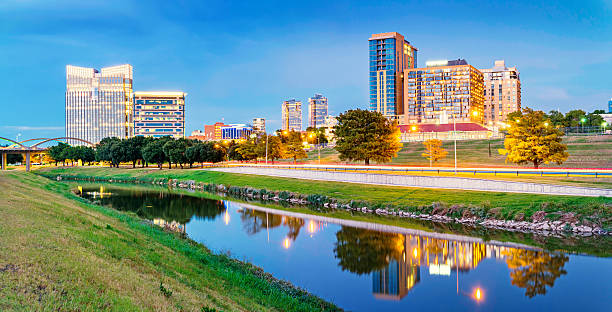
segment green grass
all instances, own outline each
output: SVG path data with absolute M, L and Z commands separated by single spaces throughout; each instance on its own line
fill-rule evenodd
M 498 218 L 513 219 L 518 213 L 522 213 L 529 218 L 535 211 L 542 210 L 550 212 L 575 212 L 582 216 L 591 216 L 595 215 L 604 220 L 606 228 L 612 221 L 612 212 L 609 207 L 612 203 L 612 198 L 599 197 L 595 198 L 589 197 L 555 196 L 532 194 L 486 192 L 456 190 L 447 190 L 368 185 L 350 183 L 318 181 L 262 176 L 237 174 L 202 170 L 182 170 L 176 169 L 166 170 L 107 168 L 96 167 L 92 168 L 80 167 L 76 168 L 48 168 L 38 171 L 49 176 L 59 175 L 70 175 L 83 178 L 90 177 L 101 177 L 123 179 L 141 179 L 145 180 L 166 179 L 192 180 L 199 182 L 239 186 L 248 186 L 259 189 L 265 189 L 273 191 L 287 191 L 302 194 L 322 194 L 346 202 L 353 200 L 366 202 L 370 205 L 391 205 L 401 208 L 427 206 L 440 202 L 449 205 L 473 205 L 487 212 L 493 208 L 497 208 Z
M 200 311 L 204 306 L 222 311 L 306 311 L 335 310 L 334 306 L 276 279 L 255 267 L 224 256 L 210 253 L 205 247 L 146 223 L 135 215 L 90 204 L 71 193 L 69 185 L 52 181 L 36 175 L 19 172 L 2 172 L 0 176 L 0 287 L 0 310 L 57 310 L 172 311 L 177 310 Z
M 568 146 L 570 156 L 566 162 L 561 165 L 550 164 L 543 167 L 582 168 L 612 168 L 612 136 L 572 136 L 564 137 L 564 141 Z M 457 154 L 458 164 L 462 167 L 505 166 L 514 165 L 505 163 L 505 156 L 498 153 L 498 149 L 503 148 L 503 139 L 491 140 L 491 156 L 489 156 L 489 140 L 470 140 L 457 142 Z M 422 156 L 424 149 L 422 142 L 403 143 L 403 147 L 396 158 L 387 164 L 417 166 L 429 166 L 429 161 Z M 443 147 L 450 153 L 446 158 L 437 163 L 441 166 L 454 166 L 453 141 L 444 141 Z M 321 154 L 322 163 L 328 163 L 339 162 L 338 153 L 332 149 L 322 149 Z M 307 161 L 316 163 L 318 159 L 318 150 L 308 152 Z

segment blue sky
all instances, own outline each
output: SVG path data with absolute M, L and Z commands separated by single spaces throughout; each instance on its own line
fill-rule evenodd
M 612 0 L 586 1 L 431 1 L 172 1 L 90 0 L 86 1 L 2 0 L 0 6 L 0 87 L 3 101 L 0 116 L 0 136 L 14 137 L 21 132 L 23 138 L 64 135 L 65 64 L 99 68 L 126 63 L 134 65 L 134 90 L 181 90 L 187 92 L 187 131 L 203 129 L 203 125 L 224 119 L 225 123 L 249 123 L 254 116 L 267 118 L 269 131 L 280 127 L 280 106 L 284 99 L 295 98 L 304 101 L 315 93 L 322 93 L 329 98 L 330 113 L 337 114 L 351 108 L 366 108 L 368 101 L 368 39 L 371 33 L 398 31 L 419 49 L 419 66 L 424 65 L 426 60 L 464 58 L 477 68 L 492 67 L 494 60 L 504 59 L 507 65 L 519 67 L 523 87 L 523 105 L 544 110 L 581 108 L 588 111 L 603 109 L 612 95 Z

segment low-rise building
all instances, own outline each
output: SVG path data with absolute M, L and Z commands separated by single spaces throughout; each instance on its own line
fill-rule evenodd
M 204 128 L 204 135 L 207 141 L 208 140 L 221 140 L 222 138 L 222 132 L 221 128 L 230 125 L 227 125 L 222 122 L 216 122 L 215 124 L 211 125 L 205 125 Z
M 136 91 L 133 96 L 134 100 L 134 136 L 158 137 L 169 136 L 176 138 L 183 138 L 185 135 L 185 105 L 186 93 L 179 91 L 146 91 Z
M 253 125 L 253 131 L 260 133 L 265 133 L 266 131 L 266 126 L 265 119 L 263 118 L 255 118 L 254 117 L 252 127 Z
M 222 140 L 233 140 L 248 139 L 253 131 L 253 127 L 243 124 L 231 124 L 226 126 L 221 127 L 222 135 Z

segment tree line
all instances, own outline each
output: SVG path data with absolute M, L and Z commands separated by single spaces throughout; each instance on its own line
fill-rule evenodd
M 590 113 L 586 113 L 585 111 L 579 109 L 569 111 L 565 114 L 555 110 L 550 111 L 548 114 L 544 114 L 543 118 L 550 121 L 553 126 L 564 127 L 578 127 L 582 126 L 587 127 L 601 127 L 604 120 L 600 115 L 606 112 L 603 110 L 596 110 Z

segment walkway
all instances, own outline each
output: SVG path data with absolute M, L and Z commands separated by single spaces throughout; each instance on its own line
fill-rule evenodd
M 313 180 L 355 183 L 392 186 L 414 187 L 444 189 L 454 189 L 497 192 L 528 193 L 550 195 L 588 196 L 593 197 L 603 196 L 612 198 L 612 189 L 605 189 L 547 184 L 493 180 L 471 178 L 453 177 L 419 176 L 386 174 L 324 171 L 292 169 L 268 168 L 245 166 L 229 167 L 206 169 L 210 170 L 235 173 L 272 176 Z

